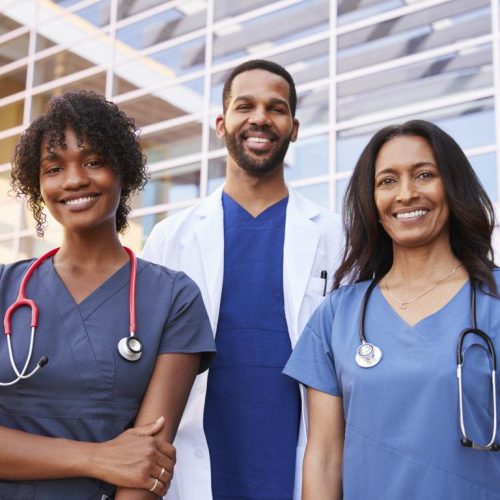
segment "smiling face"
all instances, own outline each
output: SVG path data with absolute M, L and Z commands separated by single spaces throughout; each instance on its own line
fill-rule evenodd
M 114 169 L 103 161 L 97 152 L 92 150 L 85 142 L 79 146 L 77 137 L 72 128 L 66 128 L 64 141 L 66 148 L 60 146 L 47 150 L 47 140 L 42 141 L 40 153 L 40 191 L 45 204 L 52 215 L 67 231 L 83 231 L 108 226 L 115 232 L 116 212 L 120 201 L 121 183 L 118 175 Z
M 264 70 L 256 69 L 241 73 L 235 77 L 232 83 L 230 99 L 225 115 L 217 117 L 216 125 L 218 136 L 224 138 L 229 153 L 228 166 L 238 167 L 255 176 L 263 175 L 283 167 L 284 158 L 290 143 L 296 140 L 299 123 L 292 116 L 289 104 L 289 89 L 288 82 L 280 76 Z
M 377 156 L 375 164 L 375 180 L 374 195 L 380 223 L 393 242 L 393 246 L 414 247 L 431 244 L 437 241 L 449 240 L 448 228 L 449 210 L 443 181 L 432 150 L 426 140 L 418 136 L 398 136 L 391 139 L 382 146 Z

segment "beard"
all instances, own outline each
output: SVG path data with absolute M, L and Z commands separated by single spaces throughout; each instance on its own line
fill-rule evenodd
M 291 139 L 291 134 L 287 137 L 279 141 L 279 137 L 275 134 L 271 134 L 272 139 L 275 146 L 271 152 L 264 151 L 262 152 L 257 151 L 252 155 L 248 155 L 244 149 L 244 140 L 247 132 L 264 132 L 269 134 L 267 127 L 261 127 L 252 126 L 248 130 L 237 135 L 230 134 L 225 127 L 225 141 L 229 154 L 241 169 L 254 176 L 263 176 L 277 169 L 283 164 Z M 262 158 L 257 157 L 262 156 Z

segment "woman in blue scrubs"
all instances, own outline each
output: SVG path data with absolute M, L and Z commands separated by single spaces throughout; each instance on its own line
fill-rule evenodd
M 121 357 L 116 345 L 129 334 L 129 293 L 131 262 L 117 235 L 126 228 L 131 195 L 143 187 L 146 179 L 145 162 L 134 123 L 112 103 L 92 92 L 69 93 L 51 100 L 48 111 L 33 122 L 20 139 L 14 156 L 12 173 L 14 189 L 25 196 L 34 215 L 38 234 L 43 235 L 46 207 L 63 228 L 63 239 L 59 251 L 40 265 L 27 284 L 26 295 L 39 304 L 39 323 L 35 338 L 31 370 L 43 355 L 50 361 L 32 377 L 0 388 L 0 499 L 130 499 L 155 498 L 168 490 L 175 461 L 174 436 L 196 374 L 205 368 L 215 344 L 200 292 L 186 275 L 137 259 L 136 332 L 144 345 L 141 358 L 132 362 Z M 15 300 L 22 280 L 32 260 L 0 266 L 0 310 L 4 312 Z M 29 342 L 30 310 L 23 306 L 12 315 L 12 345 L 16 364 L 23 367 Z M 5 382 L 16 378 L 9 359 L 5 334 L 0 336 L 0 381 Z
M 500 353 L 500 299 L 498 295 L 500 273 L 493 265 L 491 239 L 494 223 L 494 209 L 463 152 L 451 137 L 431 123 L 417 120 L 381 129 L 366 146 L 354 170 L 345 199 L 346 246 L 343 261 L 335 277 L 335 291 L 318 308 L 301 337 L 284 371 L 308 387 L 309 434 L 304 464 L 303 499 L 387 500 L 414 499 L 494 500 L 500 498 L 500 452 L 480 451 L 461 445 L 456 356 L 459 334 L 471 325 L 471 280 L 477 284 L 477 326 L 489 335 L 496 350 Z M 490 359 L 486 344 L 480 337 L 469 335 L 464 343 L 463 392 L 465 425 L 469 438 L 480 444 L 490 441 L 494 419 Z M 366 369 L 355 362 L 363 297 L 373 278 L 379 280 L 368 301 L 364 325 L 367 340 L 382 349 L 381 362 Z M 500 385 L 497 378 L 497 398 Z

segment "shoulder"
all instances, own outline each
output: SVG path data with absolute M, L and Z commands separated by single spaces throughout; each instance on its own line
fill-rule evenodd
M 189 288 L 194 291 L 198 291 L 198 286 L 185 272 L 173 270 L 163 265 L 151 262 L 137 257 L 138 266 L 137 271 L 138 275 L 141 275 L 142 281 L 152 288 L 155 284 L 166 290 L 177 290 L 181 288 Z
M 27 259 L 8 264 L 0 264 L 0 279 L 17 279 L 22 278 L 28 269 L 31 264 L 36 260 L 34 259 Z

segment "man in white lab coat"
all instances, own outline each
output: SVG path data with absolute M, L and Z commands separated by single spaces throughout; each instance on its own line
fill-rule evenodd
M 342 244 L 340 217 L 309 201 L 284 183 L 284 159 L 289 143 L 296 140 L 299 127 L 295 112 L 297 98 L 293 79 L 283 67 L 269 61 L 253 60 L 236 67 L 226 80 L 223 93 L 223 114 L 216 118 L 217 135 L 224 139 L 228 150 L 225 185 L 194 206 L 157 224 L 145 245 L 143 257 L 187 273 L 200 287 L 216 338 L 218 353 L 209 373 L 198 375 L 176 436 L 177 462 L 167 499 L 172 500 L 291 500 L 300 498 L 301 471 L 306 435 L 304 392 L 280 372 L 308 319 L 330 288 Z

